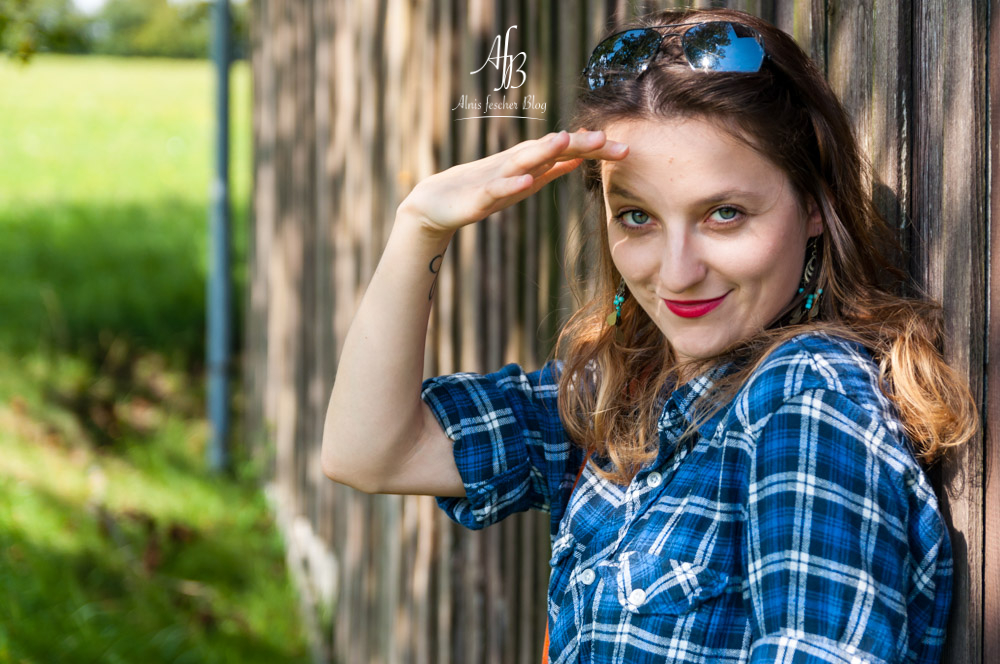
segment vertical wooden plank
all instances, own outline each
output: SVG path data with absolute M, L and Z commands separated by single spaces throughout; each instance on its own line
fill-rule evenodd
M 775 0 L 774 9 L 774 21 L 775 25 L 793 36 L 796 41 L 823 71 L 827 71 L 825 46 L 826 42 L 826 21 L 827 3 L 823 0 Z
M 451 568 L 454 526 L 435 506 L 436 594 L 436 610 L 432 616 L 435 622 L 434 647 L 432 651 L 438 664 L 445 664 L 454 660 L 452 633 L 454 621 L 454 588 Z M 456 285 L 456 276 L 458 252 L 455 239 L 447 251 L 439 273 L 435 307 L 439 323 L 437 365 L 434 374 L 455 372 L 458 350 L 455 343 L 458 318 L 456 307 L 459 290 Z M 453 0 L 442 0 L 434 5 L 437 9 L 436 26 L 436 40 L 439 45 L 437 71 L 439 85 L 446 95 L 441 111 L 453 108 L 461 94 L 454 65 L 461 51 L 461 46 L 453 36 L 462 34 L 459 13 L 452 5 Z M 457 133 L 459 123 L 452 121 L 450 111 L 437 130 L 440 140 L 435 170 L 442 170 L 453 165 L 458 146 Z
M 518 276 L 521 271 L 517 247 L 523 228 L 523 205 L 519 204 L 502 211 L 496 223 L 499 236 L 495 253 L 499 261 L 496 272 L 500 276 L 499 299 L 492 300 L 492 307 L 497 310 L 499 319 L 495 362 L 491 366 L 492 371 L 509 362 L 517 362 L 522 359 L 518 352 L 521 340 L 517 323 L 519 303 Z M 491 619 L 494 629 L 493 641 L 498 645 L 493 661 L 499 664 L 515 664 L 519 634 L 515 611 L 518 607 L 517 596 L 515 557 L 518 540 L 515 519 L 506 520 L 496 528 L 496 538 L 491 547 L 495 560 L 493 568 L 496 574 L 491 601 L 495 622 Z M 527 32 L 524 15 L 520 13 L 518 0 L 501 0 L 497 3 L 495 34 L 510 35 L 508 53 L 512 55 L 523 52 L 526 46 Z M 520 142 L 523 119 L 504 118 L 496 121 L 498 129 L 498 144 L 491 153 L 508 149 Z M 516 103 L 515 110 L 504 115 L 527 115 L 522 106 L 527 80 L 515 88 L 522 76 L 513 71 L 504 99 Z M 526 73 L 532 68 L 526 60 L 519 68 Z
M 454 634 L 456 621 L 455 616 L 457 612 L 455 608 L 456 576 L 453 572 L 453 563 L 455 559 L 455 533 L 458 527 L 447 519 L 438 517 L 440 538 L 438 542 L 439 558 L 438 576 L 439 580 L 437 622 L 437 664 L 446 664 L 455 661 L 454 656 L 456 651 Z
M 519 283 L 523 270 L 522 266 L 523 256 L 519 248 L 524 229 L 524 202 L 506 210 L 507 214 L 501 221 L 502 244 L 499 249 L 503 273 L 502 298 L 496 304 L 502 308 L 502 334 L 498 340 L 499 345 L 496 368 L 511 362 L 521 362 L 524 341 L 518 324 L 521 314 L 521 304 Z M 510 55 L 525 53 L 524 64 L 519 68 L 524 72 L 525 80 L 519 87 L 510 87 L 507 91 L 507 100 L 516 103 L 516 110 L 509 115 L 527 116 L 530 112 L 523 108 L 523 102 L 530 85 L 528 78 L 535 64 L 527 60 L 527 49 L 530 32 L 527 22 L 528 17 L 521 7 L 519 0 L 504 0 L 500 5 L 503 9 L 497 31 L 506 34 L 509 27 L 516 26 L 511 32 Z M 525 124 L 530 121 L 520 118 L 508 118 L 501 125 L 501 151 L 510 148 L 524 140 Z M 518 84 L 522 76 L 515 71 L 512 75 L 511 86 Z
M 456 163 L 459 126 L 463 124 L 452 118 L 457 115 L 451 111 L 465 92 L 461 87 L 455 66 L 461 47 L 454 35 L 460 34 L 455 23 L 457 14 L 452 5 L 454 0 L 442 0 L 432 3 L 436 15 L 434 19 L 435 28 L 436 60 L 435 69 L 437 94 L 434 118 L 434 154 L 423 177 L 448 168 Z M 435 295 L 434 311 L 436 328 L 437 351 L 435 355 L 436 365 L 425 367 L 428 376 L 456 372 L 458 357 L 457 329 L 458 325 L 456 306 L 459 291 L 456 286 L 456 272 L 459 268 L 455 239 L 447 249 L 439 272 Z
M 863 2 L 848 3 L 830 2 L 828 13 L 828 80 L 849 113 L 855 133 L 873 168 L 875 182 L 865 182 L 878 208 L 890 226 L 897 229 L 905 246 L 905 229 L 909 215 L 910 138 L 908 129 L 911 113 L 911 45 L 909 35 L 912 17 L 907 4 Z M 900 267 L 906 269 L 901 257 L 896 257 Z
M 447 664 L 454 661 L 453 639 L 454 609 L 454 579 L 452 571 L 454 525 L 435 507 L 435 549 L 436 609 L 433 614 L 435 628 L 433 637 L 435 661 L 439 664 Z M 456 272 L 458 265 L 457 238 L 452 240 L 439 273 L 435 307 L 439 325 L 437 363 L 433 374 L 455 372 L 458 351 L 456 344 L 459 315 L 456 306 L 459 290 L 456 284 Z M 453 0 L 443 0 L 434 4 L 436 11 L 436 33 L 439 46 L 437 72 L 439 84 L 446 93 L 444 108 L 451 109 L 461 94 L 455 64 L 460 61 L 461 40 L 452 36 L 464 34 L 461 10 L 453 6 Z M 439 125 L 440 144 L 434 170 L 442 170 L 453 164 L 458 147 L 458 123 L 452 121 L 450 109 L 446 121 Z
M 870 65 L 873 57 L 873 20 L 874 0 L 865 0 L 846 2 L 839 0 L 829 0 L 827 19 L 827 78 L 850 116 L 854 130 L 863 147 L 867 142 L 865 138 L 869 132 L 873 90 L 872 79 L 873 71 Z
M 330 154 L 333 176 L 338 183 L 334 205 L 334 216 L 330 224 L 330 238 L 333 248 L 333 354 L 338 357 L 356 304 L 355 293 L 358 260 L 355 231 L 351 222 L 357 197 L 346 193 L 357 191 L 357 168 L 348 157 L 355 150 L 354 137 L 359 105 L 357 79 L 360 74 L 357 64 L 359 27 L 356 6 L 346 3 L 334 3 L 334 65 L 333 90 L 335 106 Z M 333 623 L 335 660 L 349 664 L 358 660 L 351 657 L 352 648 L 357 653 L 358 628 L 363 618 L 360 614 L 361 582 L 361 497 L 353 490 L 341 485 L 336 492 L 339 520 L 337 527 L 337 547 L 340 559 L 339 606 L 337 618 Z
M 413 575 L 414 613 L 414 634 L 412 663 L 417 664 L 430 664 L 434 652 L 433 629 L 431 620 L 433 616 L 431 610 L 434 605 L 434 599 L 431 595 L 437 510 L 434 497 L 420 496 L 417 500 L 417 541 Z
M 332 484 L 324 477 L 318 457 L 323 431 L 327 401 L 332 384 L 336 366 L 332 353 L 332 313 L 334 309 L 331 275 L 333 255 L 329 234 L 330 221 L 333 214 L 333 193 L 337 185 L 330 176 L 331 169 L 328 157 L 331 144 L 331 103 L 333 79 L 331 5 L 322 1 L 311 5 L 311 19 L 315 35 L 314 44 L 314 83 L 313 108 L 315 139 L 314 147 L 314 259 L 315 263 L 313 272 L 316 306 L 312 323 L 315 327 L 312 349 L 312 366 L 314 371 L 309 388 L 309 397 L 313 405 L 313 454 L 317 455 L 310 462 L 317 487 L 317 503 L 314 523 L 317 536 L 329 541 L 332 527 Z
M 520 357 L 528 366 L 537 367 L 539 363 L 537 336 L 538 332 L 538 240 L 540 208 L 539 199 L 549 193 L 547 189 L 527 199 L 523 203 L 523 228 L 520 240 L 517 246 L 521 254 L 519 262 L 524 267 L 518 297 L 520 305 L 521 325 L 517 334 L 521 338 Z M 534 117 L 543 117 L 543 121 L 527 120 L 522 140 L 538 138 L 548 133 L 552 115 L 548 99 L 550 95 L 548 76 L 551 67 L 544 56 L 545 32 L 549 28 L 547 19 L 549 12 L 547 1 L 534 3 L 525 1 L 522 5 L 525 27 L 525 46 L 526 60 L 530 65 L 528 87 L 525 94 L 532 96 L 537 102 L 546 104 L 545 112 L 532 111 L 525 114 Z M 528 619 L 522 612 L 522 623 Z
M 873 16 L 874 31 L 869 37 L 873 44 L 871 106 L 866 148 L 877 179 L 872 185 L 873 201 L 889 225 L 895 228 L 905 254 L 908 249 L 908 228 L 911 208 L 910 193 L 912 141 L 912 52 L 911 28 L 913 24 L 912 5 L 908 3 L 875 3 Z M 906 269 L 901 256 L 897 262 L 901 268 Z
M 462 289 L 461 310 L 461 365 L 464 370 L 485 371 L 487 365 L 485 356 L 487 328 L 484 316 L 484 273 L 482 269 L 487 224 L 478 223 L 459 230 L 460 270 Z M 469 629 L 456 629 L 456 656 L 472 663 L 484 660 L 486 644 L 482 641 L 486 631 L 487 615 L 483 561 L 484 531 L 473 533 L 462 533 L 462 578 L 456 601 L 458 622 Z M 465 73 L 475 71 L 484 62 L 492 44 L 493 0 L 473 0 L 467 6 L 467 36 L 463 41 L 460 81 L 471 88 L 470 93 L 485 103 L 495 84 L 490 82 L 490 77 L 482 72 L 474 77 Z M 462 121 L 462 141 L 459 162 L 464 163 L 482 158 L 486 137 L 486 128 L 481 120 Z
M 510 208 L 491 215 L 476 224 L 480 245 L 482 279 L 479 305 L 483 333 L 468 343 L 479 346 L 481 371 L 492 371 L 499 367 L 503 329 L 502 311 L 503 283 L 502 247 L 503 225 L 510 218 Z M 479 567 L 483 623 L 481 638 L 476 638 L 477 652 L 471 660 L 488 664 L 500 664 L 503 646 L 503 614 L 498 609 L 498 601 L 502 593 L 499 552 L 502 524 L 474 534 L 479 556 L 475 562 Z M 492 47 L 494 36 L 499 35 L 504 40 L 506 29 L 502 21 L 502 0 L 483 0 L 483 37 L 488 49 Z M 476 159 L 501 151 L 503 134 L 507 120 L 503 118 L 486 118 L 477 122 L 486 141 Z M 500 72 L 487 67 L 478 75 L 483 82 L 488 96 L 493 101 L 506 101 L 507 90 L 500 88 Z M 508 114 L 495 111 L 486 115 Z
M 773 9 L 773 17 L 769 20 L 777 27 L 787 33 L 793 35 L 795 22 L 794 18 L 795 12 L 796 0 L 774 0 Z
M 413 111 L 408 108 L 413 101 L 405 96 L 408 74 L 407 62 L 414 60 L 412 35 L 414 31 L 411 1 L 386 0 L 379 3 L 379 14 L 374 25 L 376 56 L 383 64 L 383 77 L 373 94 L 377 96 L 376 112 L 377 118 L 371 155 L 375 164 L 372 187 L 376 194 L 372 223 L 376 231 L 372 246 L 376 256 L 380 256 L 391 228 L 393 213 L 397 205 L 398 182 L 408 151 L 406 144 L 414 139 Z M 377 496 L 382 508 L 381 532 L 383 536 L 376 550 L 381 559 L 379 604 L 381 635 L 379 646 L 382 661 L 389 663 L 401 661 L 403 643 L 398 637 L 401 629 L 408 629 L 409 615 L 399 615 L 397 608 L 402 603 L 403 571 L 408 552 L 404 549 L 409 542 L 404 529 L 404 496 Z
M 764 19 L 769 22 L 775 23 L 775 8 L 776 0 L 738 0 L 729 4 L 732 8 L 742 10 Z
M 418 496 L 412 495 L 399 496 L 402 508 L 398 547 L 393 547 L 399 570 L 399 588 L 397 601 L 389 607 L 393 610 L 394 626 L 392 633 L 393 644 L 390 662 L 413 663 L 414 644 L 417 638 L 415 631 L 413 590 L 415 577 L 415 566 L 414 562 L 417 546 L 418 510 Z
M 314 32 L 314 81 L 313 110 L 315 138 L 314 151 L 314 265 L 313 275 L 315 294 L 313 353 L 309 398 L 312 404 L 313 434 L 309 464 L 315 486 L 314 549 L 310 563 L 319 604 L 315 611 L 318 616 L 328 616 L 336 605 L 339 582 L 337 540 L 334 534 L 338 518 L 335 487 L 323 474 L 320 456 L 326 409 L 336 367 L 333 333 L 334 292 L 332 280 L 334 249 L 330 236 L 336 192 L 339 187 L 331 164 L 333 99 L 334 6 L 329 3 L 312 3 L 311 16 Z M 333 624 L 318 624 L 319 641 L 317 645 L 325 660 L 332 660 Z
M 316 350 L 316 323 L 318 319 L 316 245 L 318 234 L 315 211 L 316 199 L 315 66 L 315 38 L 311 3 L 303 1 L 296 5 L 297 76 L 296 109 L 298 130 L 296 134 L 295 183 L 296 197 L 300 203 L 301 245 L 298 251 L 301 263 L 298 295 L 301 301 L 301 321 L 297 333 L 299 337 L 296 386 L 298 409 L 296 438 L 299 502 L 300 507 L 298 513 L 306 517 L 311 526 L 316 523 L 318 486 L 323 477 L 316 442 L 321 436 L 321 426 L 317 429 L 317 412 L 320 408 L 319 377 L 313 355 Z
M 457 233 L 453 241 L 458 253 L 458 270 L 460 277 L 461 300 L 459 304 L 460 325 L 458 336 L 462 341 L 460 349 L 460 365 L 466 370 L 483 370 L 479 351 L 484 345 L 466 342 L 483 338 L 478 314 L 479 296 L 481 281 L 478 236 L 482 225 L 476 224 L 462 228 Z M 487 86 L 479 82 L 486 78 L 481 75 L 475 78 L 463 75 L 478 68 L 478 64 L 485 56 L 482 40 L 486 27 L 484 0 L 474 0 L 463 7 L 465 23 L 461 33 L 466 36 L 460 40 L 459 72 L 463 73 L 457 80 L 460 89 L 471 88 L 468 93 L 485 102 Z M 480 142 L 482 127 L 479 119 L 460 122 L 460 131 L 458 163 L 465 163 L 478 159 L 481 153 Z
M 253 13 L 254 46 L 252 52 L 254 111 L 253 115 L 254 157 L 254 183 L 251 220 L 252 224 L 247 332 L 248 360 L 252 368 L 247 374 L 249 378 L 246 427 L 257 443 L 256 453 L 267 456 L 268 464 L 267 477 L 271 478 L 273 473 L 272 456 L 267 446 L 269 439 L 269 415 L 273 412 L 267 401 L 269 380 L 267 357 L 267 326 L 269 299 L 268 265 L 272 248 L 276 208 L 275 191 L 276 185 L 275 144 L 275 82 L 273 60 L 274 30 L 270 27 L 271 3 L 266 0 L 256 0 Z
M 985 439 L 986 443 L 984 507 L 985 511 L 983 599 L 984 621 L 983 663 L 1000 661 L 1000 361 L 987 359 L 986 370 Z M 989 10 L 987 76 L 989 95 L 987 142 L 990 168 L 988 181 L 990 245 L 987 263 L 989 315 L 987 337 L 987 355 L 1000 353 L 1000 159 L 1000 46 L 1000 0 L 991 0 Z
M 919 3 L 914 13 L 916 42 L 914 94 L 916 131 L 914 157 L 914 227 L 917 232 L 914 270 L 929 293 L 944 304 L 945 354 L 951 365 L 968 380 L 981 404 L 985 297 L 982 268 L 985 263 L 984 154 L 985 69 L 984 8 L 980 3 L 927 1 Z M 983 627 L 983 451 L 980 437 L 947 459 L 939 468 L 942 506 L 949 521 L 956 565 L 952 614 L 943 661 L 981 663 Z
M 550 215 L 548 226 L 549 232 L 544 249 L 548 266 L 546 284 L 549 290 L 546 305 L 549 311 L 547 336 L 550 346 L 554 343 L 558 329 L 575 306 L 571 293 L 560 265 L 569 267 L 573 258 L 583 251 L 586 233 L 580 204 L 584 195 L 580 179 L 561 178 L 554 183 L 555 208 Z M 589 25 L 580 31 L 580 39 L 556 39 L 556 87 L 560 94 L 553 95 L 554 110 L 564 122 L 572 108 L 574 94 L 580 83 L 579 73 L 584 66 L 586 55 L 607 28 L 606 14 L 589 8 L 583 12 L 585 20 L 589 19 Z M 557 5 L 560 9 L 554 24 L 561 25 L 577 13 L 568 11 L 564 5 Z M 568 277 L 575 280 L 581 275 L 573 274 Z M 560 257 L 554 262 L 550 256 Z
M 294 15 L 291 3 L 283 3 L 278 21 L 276 68 L 278 72 L 277 145 L 279 172 L 277 189 L 279 212 L 276 222 L 276 239 L 270 267 L 273 298 L 269 326 L 269 363 L 273 373 L 277 398 L 275 419 L 277 488 L 280 499 L 294 513 L 298 496 L 294 489 L 296 477 L 295 450 L 298 414 L 296 388 L 298 372 L 298 333 L 301 323 L 301 313 L 297 287 L 301 277 L 301 230 L 291 177 L 295 162 L 295 124 L 296 120 L 295 69 L 296 40 Z
M 342 116 L 338 129 L 345 146 L 341 157 L 345 171 L 345 184 L 340 223 L 341 242 L 338 251 L 338 284 L 341 288 L 337 311 L 338 337 L 342 343 L 356 309 L 367 266 L 365 249 L 368 227 L 357 222 L 362 218 L 370 218 L 371 212 L 365 162 L 351 158 L 368 148 L 359 129 L 368 113 L 364 112 L 370 100 L 363 85 L 370 75 L 370 69 L 360 66 L 376 56 L 370 45 L 367 5 L 360 3 L 343 3 L 345 41 L 348 45 L 339 75 L 345 83 Z M 340 612 L 338 640 L 340 656 L 349 664 L 361 664 L 371 661 L 370 633 L 375 622 L 368 608 L 370 550 L 366 546 L 371 520 L 371 499 L 346 488 L 349 529 L 345 542 L 344 584 L 349 590 L 344 611 Z
M 545 192 L 531 197 L 518 206 L 519 217 L 516 232 L 507 249 L 513 253 L 509 262 L 517 267 L 517 278 L 512 284 L 511 299 L 516 300 L 515 319 L 509 323 L 512 334 L 504 362 L 519 361 L 532 370 L 537 367 L 536 341 L 537 309 L 536 287 L 537 263 L 537 228 L 538 200 Z M 545 562 L 530 557 L 531 529 L 527 526 L 535 515 L 526 515 L 509 523 L 504 542 L 506 588 L 511 595 L 510 608 L 510 632 L 514 635 L 506 662 L 537 662 L 540 646 L 535 643 L 533 622 L 538 620 L 539 613 L 532 585 L 537 572 Z M 525 56 L 528 79 L 520 91 L 521 102 L 530 95 L 536 103 L 546 103 L 546 113 L 522 107 L 522 115 L 545 118 L 550 109 L 547 103 L 548 92 L 542 79 L 550 65 L 540 57 L 540 31 L 545 29 L 544 16 L 547 8 L 541 3 L 521 1 L 515 10 L 522 39 L 520 44 Z M 549 120 L 522 119 L 519 123 L 517 141 L 543 136 Z
M 430 103 L 417 104 L 417 120 L 414 136 L 403 135 L 403 141 L 411 148 L 397 177 L 398 190 L 395 199 L 391 203 L 393 211 L 418 180 L 433 173 L 434 120 L 448 108 L 434 103 L 441 90 L 436 87 L 436 25 L 430 1 L 420 0 L 414 4 L 410 28 L 413 40 L 412 53 L 407 74 L 405 99 L 429 98 Z M 432 562 L 434 529 L 432 497 L 412 496 L 407 499 L 412 513 L 414 531 L 408 540 L 406 565 L 403 574 L 407 584 L 406 600 L 401 607 L 403 614 L 397 616 L 397 622 L 407 621 L 408 626 L 407 634 L 402 637 L 403 661 L 430 664 L 431 644 L 428 638 L 430 630 L 430 604 L 428 595 Z M 438 330 L 429 326 L 425 355 L 425 376 L 429 365 L 436 364 Z M 396 112 L 397 116 L 405 114 L 401 107 Z

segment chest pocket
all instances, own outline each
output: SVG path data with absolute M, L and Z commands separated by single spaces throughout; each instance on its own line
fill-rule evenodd
M 680 615 L 721 594 L 729 584 L 729 575 L 712 568 L 686 561 L 675 560 L 641 551 L 625 552 L 619 562 L 600 565 L 599 569 L 606 585 L 616 591 L 618 600 L 624 609 L 635 614 L 659 614 Z

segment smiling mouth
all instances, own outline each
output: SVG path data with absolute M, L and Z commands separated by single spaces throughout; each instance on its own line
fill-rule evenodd
M 705 300 L 680 300 L 682 301 L 662 299 L 669 310 L 676 315 L 685 318 L 694 318 L 704 316 L 716 308 L 728 296 L 728 292 L 717 298 Z

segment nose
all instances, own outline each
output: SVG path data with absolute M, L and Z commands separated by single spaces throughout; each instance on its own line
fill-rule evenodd
M 707 272 L 706 256 L 699 240 L 687 229 L 666 233 L 662 236 L 664 245 L 662 249 L 659 274 L 660 280 L 667 292 L 660 294 L 667 297 L 671 295 L 682 296 L 691 292 L 705 277 Z

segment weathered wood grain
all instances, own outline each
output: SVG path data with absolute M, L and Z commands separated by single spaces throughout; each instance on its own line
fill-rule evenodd
M 1000 67 L 997 63 L 1000 56 L 1000 0 L 990 0 L 987 51 L 990 57 L 987 61 L 989 100 L 987 131 L 990 169 L 988 185 L 989 215 L 988 226 L 990 230 L 987 272 L 987 299 L 989 308 L 986 353 L 985 453 L 985 513 L 983 577 L 983 662 L 1000 662 L 1000 362 L 998 358 L 1000 354 Z
M 537 662 L 544 630 L 549 546 L 547 515 L 523 514 L 484 532 L 468 533 L 447 520 L 429 497 L 371 496 L 328 482 L 319 470 L 318 455 L 326 406 L 343 340 L 390 231 L 396 207 L 415 183 L 433 173 L 565 127 L 585 59 L 602 33 L 644 11 L 687 4 L 678 0 L 581 0 L 578 4 L 539 0 L 380 0 L 365 3 L 334 0 L 253 0 L 252 35 L 254 182 L 246 316 L 243 426 L 247 440 L 262 456 L 288 539 L 290 558 L 311 601 L 336 610 L 329 625 L 318 628 L 314 659 L 341 662 Z M 1000 352 L 999 296 L 1000 268 L 987 249 L 1000 250 L 1000 148 L 994 132 L 1000 121 L 1000 0 L 923 0 L 912 3 L 836 0 L 733 0 L 726 5 L 752 12 L 787 30 L 819 64 L 847 109 L 873 168 L 871 194 L 910 256 L 900 258 L 918 288 L 943 301 L 947 358 L 970 382 L 985 414 L 983 436 L 931 473 L 952 530 L 957 580 L 945 661 L 980 664 L 1000 659 L 1000 427 L 1000 369 L 987 363 L 988 351 Z M 549 356 L 558 328 L 574 307 L 568 282 L 585 280 L 593 258 L 568 275 L 569 255 L 591 253 L 600 211 L 585 209 L 579 179 L 563 178 L 537 196 L 457 233 L 442 262 L 427 336 L 425 375 L 493 370 L 510 361 L 535 369 Z M 541 122 L 518 118 L 458 121 L 455 106 L 463 94 L 484 101 L 500 80 L 495 68 L 471 75 L 484 62 L 496 37 L 513 25 L 512 48 L 526 53 L 526 85 L 505 91 L 509 99 L 533 95 L 547 105 Z
M 985 304 L 984 274 L 985 258 L 986 153 L 985 148 L 985 15 L 981 3 L 964 2 L 942 3 L 918 3 L 915 13 L 914 96 L 915 104 L 914 197 L 913 214 L 918 237 L 914 242 L 915 271 L 929 293 L 943 302 L 945 323 L 945 352 L 951 364 L 968 379 L 981 404 L 984 360 Z M 945 660 L 982 662 L 983 611 L 983 450 L 981 437 L 944 462 L 940 470 L 942 504 L 950 523 L 955 556 L 961 563 L 956 568 L 952 614 Z M 955 224 L 961 224 L 961 232 L 955 232 Z

